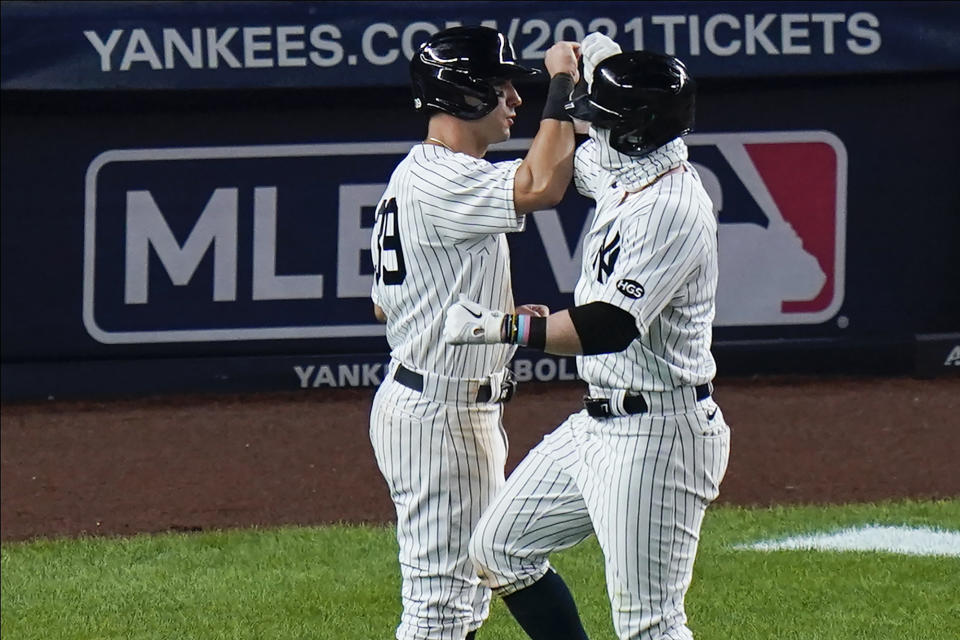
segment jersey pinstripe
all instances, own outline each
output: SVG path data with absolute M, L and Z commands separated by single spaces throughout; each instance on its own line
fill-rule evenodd
M 379 469 L 388 485 L 396 511 L 403 609 L 396 636 L 400 640 L 462 640 L 468 632 L 479 627 L 489 614 L 490 590 L 481 585 L 467 553 L 470 536 L 483 511 L 503 485 L 508 442 L 501 425 L 503 405 L 492 403 L 464 405 L 436 402 L 388 377 L 379 388 L 372 405 L 370 436 Z
M 606 583 L 617 637 L 623 640 L 692 640 L 683 602 L 691 580 L 704 512 L 717 495 L 728 464 L 730 433 L 722 412 L 712 397 L 697 397 L 694 387 L 712 380 L 716 368 L 710 349 L 717 276 L 716 223 L 709 200 L 691 164 L 650 167 L 653 178 L 671 171 L 640 191 L 629 195 L 613 176 L 597 164 L 595 150 L 577 154 L 574 178 L 578 190 L 597 201 L 597 210 L 585 239 L 581 274 L 573 296 L 577 306 L 601 300 L 631 312 L 641 333 L 623 352 L 578 357 L 579 376 L 590 384 L 590 396 L 622 400 L 626 394 L 644 396 L 647 411 L 595 419 L 585 410 L 573 414 L 525 456 L 478 524 L 470 543 L 470 553 L 485 583 L 504 596 L 534 584 L 548 572 L 550 553 L 573 546 L 595 532 L 604 556 Z
M 707 505 L 717 497 L 729 458 L 729 430 L 717 405 L 709 398 L 680 412 L 662 416 L 651 413 L 600 421 L 590 418 L 584 410 L 571 416 L 523 458 L 478 524 L 470 545 L 470 553 L 485 582 L 503 596 L 532 585 L 550 569 L 549 554 L 576 545 L 595 532 L 604 555 L 606 583 L 617 637 L 623 640 L 692 640 L 683 601 L 691 581 L 701 526 Z
M 387 338 L 393 358 L 412 368 L 454 378 L 483 378 L 506 367 L 516 348 L 508 345 L 448 345 L 442 340 L 443 313 L 462 293 L 486 307 L 512 313 L 514 308 L 508 247 L 504 233 L 523 230 L 526 217 L 516 214 L 513 198 L 513 182 L 520 160 L 494 164 L 433 145 L 415 145 L 393 173 L 379 207 L 371 245 L 375 272 L 372 299 L 387 315 Z
M 388 374 L 375 395 L 370 418 L 370 436 L 378 466 L 389 487 L 396 508 L 403 609 L 396 636 L 400 640 L 462 640 L 468 632 L 479 627 L 487 617 L 491 591 L 481 585 L 467 553 L 470 536 L 483 511 L 503 485 L 507 448 L 500 403 L 476 402 L 480 379 L 497 387 L 515 347 L 504 345 L 447 345 L 442 338 L 444 311 L 463 294 L 489 307 L 512 313 L 514 308 L 506 233 L 523 230 L 525 217 L 516 214 L 513 197 L 514 178 L 521 160 L 494 164 L 434 145 L 415 145 L 393 172 L 378 208 L 371 244 L 375 274 L 371 298 L 387 315 L 387 336 L 392 358 Z M 409 388 L 395 377 L 400 364 L 422 376 L 422 391 Z
M 717 368 L 710 352 L 717 276 L 717 227 L 711 204 L 692 165 L 684 163 L 684 171 L 668 175 L 635 195 L 615 186 L 614 178 L 589 161 L 593 154 L 578 154 L 575 174 L 576 184 L 582 194 L 597 198 L 597 212 L 583 244 L 585 258 L 573 298 L 578 305 L 602 300 L 633 313 L 641 335 L 624 352 L 577 357 L 579 376 L 597 389 L 625 389 L 629 391 L 666 391 L 680 386 L 704 384 L 713 378 Z

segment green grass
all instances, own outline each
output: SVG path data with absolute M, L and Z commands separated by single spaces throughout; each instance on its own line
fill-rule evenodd
M 392 638 L 399 611 L 399 575 L 393 529 L 340 526 L 141 536 L 125 539 L 52 540 L 2 544 L 2 636 L 4 640 L 57 639 L 194 639 L 347 640 Z M 712 508 L 707 515 L 693 584 L 686 603 L 691 625 L 698 639 L 761 640 L 893 639 L 954 640 L 960 637 L 960 559 L 915 557 L 872 553 L 759 552 L 733 549 L 737 543 L 863 524 L 912 524 L 960 530 L 960 500 L 937 502 L 909 502 L 838 507 L 786 507 L 771 509 Z M 591 638 L 613 638 L 599 549 L 593 539 L 554 558 L 555 565 L 570 585 Z M 484 640 L 525 638 L 500 602 L 495 600 L 490 619 L 478 635 Z

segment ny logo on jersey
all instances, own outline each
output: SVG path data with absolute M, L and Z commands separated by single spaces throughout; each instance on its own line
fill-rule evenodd
M 611 275 L 620 252 L 620 235 L 619 231 L 608 244 L 606 233 L 600 250 L 596 254 L 592 263 L 597 270 L 597 281 L 602 284 Z

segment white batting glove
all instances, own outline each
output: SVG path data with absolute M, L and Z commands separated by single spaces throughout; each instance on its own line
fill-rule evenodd
M 458 302 L 454 303 L 447 312 L 443 332 L 444 341 L 450 344 L 491 344 L 501 342 L 501 327 L 504 316 L 503 312 L 491 310 L 470 300 L 461 293 Z
M 584 64 L 584 76 L 587 83 L 588 91 L 592 88 L 593 78 L 593 74 L 595 67 L 607 58 L 622 52 L 621 46 L 607 36 L 598 32 L 593 32 L 586 36 L 581 44 L 581 53 Z

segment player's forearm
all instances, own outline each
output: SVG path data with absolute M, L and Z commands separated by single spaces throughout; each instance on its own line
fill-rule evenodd
M 515 202 L 518 213 L 526 213 L 554 206 L 561 201 L 572 178 L 573 173 L 574 135 L 572 122 L 551 119 L 541 120 L 541 126 L 522 165 L 518 170 L 515 185 Z
M 555 355 L 578 355 L 583 353 L 581 342 L 575 326 L 572 321 L 568 310 L 565 309 L 549 316 L 546 320 L 546 333 L 543 351 Z
M 595 301 L 558 312 L 547 317 L 524 314 L 508 314 L 479 305 L 460 293 L 460 298 L 447 310 L 443 332 L 445 341 L 450 344 L 485 344 L 503 343 L 534 348 L 558 355 L 593 355 L 623 351 L 641 334 L 634 317 L 629 311 L 603 301 Z
M 522 214 L 554 206 L 562 199 L 573 175 L 573 156 L 575 148 L 574 129 L 573 122 L 563 113 L 561 103 L 572 89 L 572 80 L 569 74 L 559 72 L 551 80 L 551 87 L 540 128 L 516 174 L 514 186 L 514 199 L 517 212 Z
M 628 347 L 639 334 L 634 318 L 629 312 L 605 302 L 594 302 L 560 311 L 545 318 L 531 317 L 506 316 L 503 320 L 500 337 L 502 341 L 536 348 L 555 355 L 591 355 L 620 352 Z

